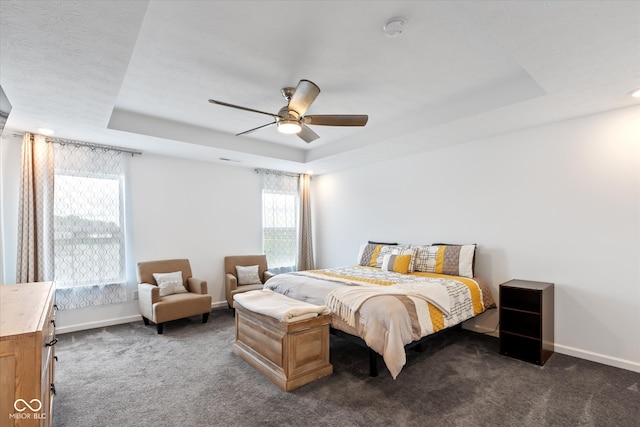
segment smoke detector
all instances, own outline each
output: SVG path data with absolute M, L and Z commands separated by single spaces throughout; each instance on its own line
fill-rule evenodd
M 383 26 L 383 31 L 387 37 L 396 37 L 400 36 L 403 32 L 406 24 L 406 19 L 402 17 L 394 17 L 387 20 Z

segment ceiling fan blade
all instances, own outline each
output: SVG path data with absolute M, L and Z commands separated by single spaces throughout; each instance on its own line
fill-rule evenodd
M 274 117 L 281 117 L 276 114 L 274 114 L 262 111 L 249 108 L 236 105 L 224 102 L 211 99 L 207 100 L 213 104 L 217 104 L 223 106 L 239 109 L 241 110 L 253 112 L 268 115 Z
M 305 124 L 314 125 L 337 126 L 365 126 L 368 120 L 368 115 L 311 115 L 303 117 L 303 121 Z
M 306 142 L 309 143 L 316 139 L 320 138 L 319 137 L 315 132 L 308 127 L 303 124 L 301 124 L 301 131 L 297 133 L 298 136 Z
M 236 134 L 236 136 L 239 136 L 251 133 L 257 130 L 273 125 L 277 123 L 275 120 L 274 122 L 265 124 L 249 130 Z
M 309 107 L 316 98 L 320 92 L 319 87 L 311 81 L 302 79 L 298 84 L 288 104 L 289 109 L 295 111 L 302 117 Z

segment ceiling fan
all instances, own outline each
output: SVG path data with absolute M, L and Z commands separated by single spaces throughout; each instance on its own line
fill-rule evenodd
M 311 81 L 302 79 L 298 84 L 296 88 L 286 87 L 281 90 L 282 95 L 287 101 L 287 105 L 281 108 L 277 114 L 270 113 L 215 100 L 209 99 L 210 103 L 252 112 L 268 115 L 274 118 L 273 122 L 236 134 L 236 136 L 248 134 L 260 129 L 273 125 L 277 126 L 278 131 L 287 134 L 295 134 L 308 143 L 320 137 L 306 125 L 337 126 L 365 126 L 368 120 L 368 115 L 305 115 L 305 113 L 316 98 L 320 92 L 320 88 Z

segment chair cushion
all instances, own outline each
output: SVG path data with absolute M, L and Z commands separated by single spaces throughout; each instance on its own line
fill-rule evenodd
M 186 293 L 187 291 L 183 284 L 182 271 L 175 271 L 177 272 L 163 273 L 153 273 L 153 276 L 157 284 L 160 289 L 160 295 L 161 297 L 179 293 Z
M 210 295 L 203 295 L 186 292 L 188 293 L 174 294 L 161 298 L 159 302 L 153 304 L 153 322 L 160 323 L 196 315 L 211 312 L 212 299 Z
M 259 274 L 259 265 L 253 265 L 251 266 L 236 266 L 236 270 L 238 281 L 238 285 L 247 285 L 262 284 Z

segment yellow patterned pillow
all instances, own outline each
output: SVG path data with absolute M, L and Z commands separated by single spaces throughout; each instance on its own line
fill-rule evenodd
M 441 274 L 459 276 L 472 278 L 474 275 L 473 269 L 476 244 L 470 245 L 436 245 L 430 246 L 427 250 L 429 254 L 427 262 L 427 267 L 426 271 Z
M 411 259 L 408 268 L 408 272 L 410 273 L 414 272 L 415 267 L 414 265 L 416 257 L 416 249 L 414 248 L 407 248 L 398 250 L 392 252 L 392 254 L 397 255 L 407 255 L 411 257 Z
M 387 246 L 379 245 L 374 245 L 374 248 L 372 254 L 370 258 L 369 266 L 373 267 L 377 267 L 380 268 L 381 264 L 380 264 L 388 247 Z
M 412 258 L 411 255 L 396 255 L 391 254 L 387 255 L 384 255 L 381 268 L 382 270 L 391 271 L 404 274 L 407 274 L 409 270 L 409 266 Z
M 360 251 L 358 258 L 358 264 L 361 266 L 375 266 L 375 261 L 382 245 L 376 244 L 366 244 L 361 246 Z
M 388 246 L 384 245 L 377 245 L 376 249 L 373 252 L 370 262 L 370 266 L 373 267 L 381 268 L 385 256 L 390 254 L 399 255 L 406 255 L 410 253 L 402 253 L 409 248 L 405 245 Z

